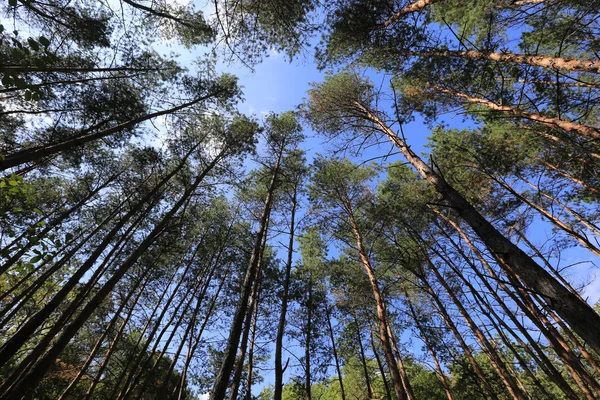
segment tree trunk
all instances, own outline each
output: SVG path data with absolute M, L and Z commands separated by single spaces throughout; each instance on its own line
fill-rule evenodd
M 472 331 L 487 357 L 513 399 L 520 400 L 525 400 L 526 396 L 523 394 L 513 376 L 507 369 L 505 364 L 501 359 L 494 348 L 480 329 L 475 323 L 468 312 L 432 261 L 426 256 L 426 261 L 438 281 L 444 288 L 453 303 L 457 308 L 467 324 Z
M 600 354 L 600 337 L 597 333 L 600 329 L 600 317 L 587 303 L 583 302 L 562 285 L 517 246 L 505 237 L 470 204 L 462 195 L 453 188 L 438 174 L 418 157 L 406 144 L 403 140 L 399 137 L 373 113 L 359 103 L 356 103 L 358 109 L 365 113 L 365 117 L 377 125 L 381 130 L 417 170 L 425 180 L 432 184 L 435 188 L 449 203 L 455 210 L 471 227 L 495 256 L 502 261 L 501 265 L 507 275 L 519 278 L 529 287 L 544 297 L 549 306 L 553 309 L 569 324 L 571 328 L 591 346 L 597 354 Z
M 478 60 L 484 60 L 528 65 L 558 70 L 572 71 L 577 72 L 600 73 L 600 60 L 583 60 L 571 58 L 555 57 L 540 55 L 532 55 L 509 53 L 489 52 L 470 50 L 443 50 L 433 49 L 435 50 L 402 53 L 398 55 L 403 56 L 432 57 L 441 57 L 464 58 Z
M 454 400 L 450 390 L 450 386 L 442 369 L 435 351 L 428 338 L 425 330 L 421 323 L 408 294 L 408 292 L 402 284 L 402 290 L 404 294 L 410 313 L 424 343 L 433 359 L 436 368 L 436 372 L 441 382 L 448 400 Z
M 289 289 L 291 276 L 291 269 L 293 260 L 294 248 L 295 220 L 295 216 L 297 204 L 297 190 L 295 186 L 292 199 L 292 203 L 290 225 L 290 229 L 287 258 L 284 281 L 284 286 L 281 301 L 282 302 L 280 316 L 278 324 L 275 348 L 275 373 L 274 396 L 274 400 L 282 400 L 283 378 L 283 366 L 282 361 L 283 339 L 285 330 L 287 309 L 288 307 Z
M 224 400 L 232 370 L 234 366 L 237 349 L 239 344 L 242 331 L 242 327 L 254 281 L 256 278 L 259 260 L 264 236 L 266 235 L 266 225 L 270 215 L 273 201 L 273 195 L 277 182 L 281 159 L 283 154 L 284 146 L 282 145 L 279 152 L 267 194 L 250 262 L 244 277 L 240 296 L 232 322 L 227 343 L 220 368 L 215 379 L 215 382 L 210 396 L 210 400 Z
M 332 327 L 331 321 L 331 317 L 330 308 L 326 305 L 328 329 L 329 334 L 332 345 L 332 350 L 335 362 L 338 379 L 340 385 L 340 389 L 342 400 L 346 400 L 345 392 L 343 384 L 343 379 L 340 366 L 339 360 L 335 343 L 335 338 Z
M 366 357 L 364 349 L 360 330 L 360 326 L 356 317 L 354 314 L 352 314 L 357 332 L 357 340 L 359 347 L 359 355 L 363 370 L 363 373 L 365 377 L 365 382 L 366 382 L 368 398 L 373 399 L 374 397 L 372 384 L 366 361 Z
M 388 333 L 388 322 L 386 312 L 385 303 L 380 291 L 378 282 L 363 243 L 362 237 L 355 219 L 349 199 L 346 203 L 346 208 L 361 261 L 369 278 L 376 304 L 377 314 L 379 321 L 379 334 L 383 349 L 390 372 L 395 394 L 399 400 L 407 400 L 407 396 L 405 392 L 400 374 L 390 341 L 390 337 Z
M 369 330 L 370 334 L 370 341 L 373 353 L 375 357 L 382 379 L 384 386 L 387 400 L 392 400 L 392 397 L 389 386 L 381 359 L 376 349 L 375 343 L 373 337 L 373 331 L 371 326 Z
M 186 189 L 183 194 L 142 242 L 96 293 L 75 319 L 63 329 L 63 333 L 40 361 L 36 364 L 28 375 L 23 378 L 21 382 L 12 387 L 8 386 L 13 382 L 7 381 L 0 390 L 5 391 L 9 388 L 9 392 L 2 393 L 19 398 L 33 391 L 53 364 L 56 358 L 112 290 L 115 286 L 161 234 L 171 220 L 187 201 L 206 176 L 222 158 L 225 153 L 225 148 L 195 179 Z
M 6 155 L 0 162 L 0 171 L 2 171 L 29 162 L 39 161 L 43 158 L 76 148 L 93 141 L 101 139 L 121 131 L 135 126 L 142 122 L 150 120 L 164 115 L 168 115 L 191 106 L 215 96 L 219 94 L 218 92 L 206 95 L 172 108 L 148 114 L 117 125 L 111 128 L 93 133 L 89 133 L 89 129 L 81 132 L 73 137 L 64 140 L 58 143 L 21 150 L 15 153 Z
M 552 363 L 538 344 L 512 311 L 508 307 L 505 300 L 501 299 L 497 292 L 490 284 L 487 279 L 479 270 L 467 255 L 463 251 L 458 244 L 454 242 L 442 228 L 438 226 L 441 232 L 446 236 L 453 246 L 466 261 L 486 288 L 492 295 L 505 311 L 505 312 L 529 344 L 523 344 L 523 348 L 531 348 L 535 351 L 530 353 L 532 357 L 552 381 L 561 389 L 568 399 L 577 400 L 579 397 Z M 438 215 L 452 226 L 459 234 L 480 262 L 488 271 L 492 271 L 491 267 L 479 251 L 460 227 L 454 222 L 437 210 L 433 209 Z M 500 281 L 498 281 L 500 286 L 513 300 L 518 306 L 523 304 L 515 299 L 513 293 Z M 517 340 L 521 342 L 520 335 L 513 335 Z
M 453 321 L 446 308 L 425 277 L 417 275 L 417 276 L 426 287 L 427 292 L 433 301 L 440 315 L 461 346 L 465 356 L 473 368 L 480 381 L 483 385 L 485 390 L 492 400 L 498 400 L 497 396 L 481 368 L 474 357 L 470 348 L 463 338 L 455 323 Z
M 553 128 L 560 128 L 567 132 L 576 134 L 595 139 L 600 139 L 600 129 L 582 124 L 563 120 L 534 113 L 518 109 L 511 106 L 498 104 L 484 98 L 475 97 L 468 94 L 458 92 L 438 86 L 433 85 L 429 87 L 438 92 L 450 95 L 457 98 L 467 101 L 468 103 L 481 105 L 495 111 L 499 111 L 514 117 L 527 119 L 544 125 Z
M 252 291 L 248 304 L 245 317 L 241 341 L 239 348 L 239 352 L 236 363 L 231 385 L 230 394 L 230 400 L 237 400 L 238 393 L 248 346 L 248 342 L 251 329 L 252 319 L 253 313 L 258 301 L 261 284 L 261 275 L 263 263 L 264 252 L 266 245 L 267 236 L 266 233 L 264 234 L 260 252 L 258 259 L 258 265 Z M 270 218 L 265 222 L 265 233 L 268 230 Z

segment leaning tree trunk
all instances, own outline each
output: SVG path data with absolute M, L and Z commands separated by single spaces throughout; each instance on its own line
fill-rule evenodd
M 380 291 L 378 282 L 364 245 L 363 240 L 356 221 L 354 215 L 350 201 L 346 199 L 346 209 L 361 261 L 370 281 L 373 294 L 375 299 L 377 314 L 379 321 L 379 334 L 383 349 L 390 372 L 392 382 L 394 387 L 394 391 L 398 400 L 407 400 L 407 396 L 392 348 L 388 331 L 389 325 L 386 313 L 385 303 Z
M 560 317 L 568 323 L 573 330 L 593 348 L 596 353 L 600 355 L 600 317 L 587 303 L 583 302 L 561 284 L 522 250 L 503 235 L 472 206 L 461 194 L 452 187 L 436 172 L 411 150 L 402 139 L 398 136 L 374 113 L 360 103 L 356 102 L 357 109 L 363 113 L 366 118 L 376 124 L 379 128 L 417 170 L 425 180 L 429 182 L 471 227 L 490 250 L 500 260 L 505 273 L 522 281 L 530 288 L 543 296 L 545 302 L 558 313 Z
M 578 72 L 600 73 L 600 60 L 584 60 L 571 58 L 555 57 L 540 55 L 533 55 L 509 53 L 491 52 L 468 50 L 447 50 L 435 49 L 422 51 L 395 53 L 401 56 L 432 57 L 440 57 L 463 58 L 478 60 L 482 60 L 521 64 L 559 70 Z
M 431 84 L 430 88 L 439 93 L 443 93 L 463 100 L 471 104 L 478 104 L 495 111 L 499 111 L 511 116 L 530 120 L 552 128 L 560 128 L 567 132 L 577 134 L 594 139 L 600 139 L 600 129 L 579 123 L 567 121 L 560 119 L 526 111 L 507 105 L 498 104 L 484 98 L 476 97 L 463 93 L 451 90 Z
M 326 305 L 327 320 L 328 326 L 328 330 L 330 338 L 332 345 L 332 352 L 334 357 L 336 369 L 338 377 L 338 381 L 340 385 L 340 389 L 342 400 L 346 400 L 345 392 L 343 383 L 343 379 L 338 355 L 335 342 L 335 338 L 332 327 L 331 321 L 331 317 L 330 308 Z
M 54 363 L 56 359 L 79 330 L 92 315 L 116 285 L 137 261 L 159 237 L 175 215 L 180 210 L 207 175 L 225 155 L 226 149 L 223 149 L 186 189 L 184 193 L 155 226 L 152 230 L 133 252 L 111 276 L 90 300 L 73 321 L 65 327 L 62 334 L 44 356 L 20 382 L 6 381 L 1 389 L 4 397 L 20 398 L 29 394 L 34 390 Z
M 237 349 L 239 344 L 245 315 L 247 311 L 249 299 L 252 291 L 253 284 L 256 278 L 259 260 L 264 236 L 266 235 L 266 227 L 270 214 L 281 161 L 283 153 L 284 147 L 282 144 L 279 152 L 265 201 L 264 206 L 255 240 L 254 247 L 249 264 L 244 277 L 240 296 L 232 322 L 226 347 L 224 353 L 221 365 L 216 377 L 210 399 L 213 400 L 224 400 L 231 375 L 234 367 Z
M 294 249 L 295 220 L 295 216 L 297 204 L 297 191 L 295 186 L 292 198 L 292 203 L 290 225 L 290 229 L 287 258 L 284 281 L 284 286 L 281 300 L 282 304 L 278 326 L 275 347 L 275 372 L 274 395 L 274 400 L 281 400 L 282 396 L 283 382 L 283 366 L 282 361 L 283 339 L 285 328 L 289 294 L 289 290 Z

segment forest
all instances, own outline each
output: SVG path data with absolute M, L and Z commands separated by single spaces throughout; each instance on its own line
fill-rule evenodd
M 600 22 L 600 0 L 6 0 L 0 6 L 0 400 L 42 399 L 173 400 L 592 400 L 600 400 Z M 271 100 L 269 109 L 256 110 L 246 96 Z

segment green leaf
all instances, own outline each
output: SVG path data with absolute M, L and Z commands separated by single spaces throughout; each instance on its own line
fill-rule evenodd
M 26 101 L 30 101 L 32 98 L 32 92 L 28 89 L 25 91 L 24 98 Z
M 32 263 L 36 263 L 40 261 L 42 257 L 43 256 L 39 255 L 34 257 L 29 261 Z
M 32 95 L 32 100 L 37 101 L 41 100 L 40 99 L 40 94 L 38 92 L 34 92 Z
M 16 7 L 17 5 L 17 0 L 8 0 L 8 2 L 9 6 Z

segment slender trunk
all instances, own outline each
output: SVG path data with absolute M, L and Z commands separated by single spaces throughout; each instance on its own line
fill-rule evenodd
M 402 356 L 400 352 L 394 335 L 392 331 L 390 326 L 388 324 L 388 334 L 390 338 L 390 341 L 396 357 L 398 370 L 399 370 L 401 381 L 408 398 L 408 400 L 416 400 L 405 368 L 403 363 Z
M 275 348 L 275 373 L 274 396 L 274 400 L 282 400 L 283 378 L 283 366 L 282 361 L 283 339 L 285 331 L 287 309 L 288 307 L 289 290 L 291 275 L 291 269 L 293 260 L 294 248 L 295 220 L 295 216 L 297 204 L 297 189 L 295 185 L 292 199 L 292 203 L 290 225 L 290 229 L 287 258 L 284 281 L 283 293 L 281 300 L 282 304 L 281 309 L 277 332 Z
M 305 388 L 306 400 L 312 400 L 311 381 L 311 356 L 310 351 L 311 343 L 312 321 L 312 305 L 313 289 L 312 276 L 309 271 L 309 285 L 308 289 L 307 310 L 306 340 L 305 341 L 305 363 L 304 367 L 305 371 Z
M 417 328 L 424 343 L 433 359 L 436 368 L 436 372 L 441 382 L 448 400 L 454 400 L 446 376 L 443 371 L 440 364 L 435 350 L 431 344 L 429 340 L 426 332 L 424 328 L 421 323 L 420 319 L 415 311 L 414 307 L 406 289 L 403 284 L 402 289 L 412 318 Z
M 373 353 L 375 357 L 382 379 L 387 399 L 392 400 L 392 398 L 389 386 L 381 359 L 376 349 L 375 343 L 373 337 L 373 331 L 371 327 L 369 331 L 370 333 L 370 341 Z
M 73 137 L 69 138 L 57 143 L 44 146 L 40 146 L 22 150 L 11 154 L 7 154 L 0 162 L 0 171 L 15 167 L 28 162 L 40 161 L 43 158 L 57 154 L 61 152 L 73 149 L 93 141 L 101 139 L 144 122 L 164 115 L 168 115 L 191 106 L 220 94 L 217 92 L 197 98 L 191 101 L 182 104 L 178 106 L 141 116 L 115 126 L 111 128 L 93 133 L 89 133 L 89 130 L 81 132 Z
M 502 63 L 513 63 L 541 67 L 556 70 L 561 70 L 579 72 L 600 73 L 600 60 L 587 60 L 539 55 L 533 55 L 509 53 L 492 52 L 469 50 L 445 50 L 435 49 L 431 50 L 403 53 L 398 55 L 403 56 L 432 57 L 440 57 L 463 58 L 478 60 L 496 61 Z
M 541 215 L 545 217 L 554 225 L 566 233 L 596 255 L 600 257 L 600 249 L 592 243 L 584 236 L 573 229 L 544 208 L 540 205 L 534 202 L 518 192 L 511 186 L 503 180 L 492 176 L 493 179 L 510 193 L 518 199 L 541 214 Z
M 491 344 L 487 338 L 471 317 L 469 313 L 465 308 L 452 289 L 433 263 L 426 254 L 426 261 L 438 281 L 444 288 L 449 297 L 460 313 L 480 344 L 487 357 L 513 399 L 525 400 L 526 396 L 523 394 L 513 376 L 507 369 L 505 364 L 498 355 L 496 350 Z
M 361 261 L 370 281 L 376 304 L 377 314 L 379 321 L 379 334 L 383 349 L 390 372 L 395 394 L 399 400 L 406 400 L 407 396 L 392 348 L 388 331 L 389 326 L 386 313 L 385 303 L 380 291 L 378 281 L 364 246 L 362 237 L 355 219 L 350 201 L 346 199 L 346 208 Z
M 582 180 L 577 178 L 571 174 L 546 161 L 541 158 L 538 158 L 538 161 L 544 165 L 558 174 L 583 187 L 584 188 L 596 194 L 596 195 L 600 195 L 600 189 L 597 188 L 588 184 Z
M 145 270 L 143 277 L 142 275 L 135 286 L 131 289 L 126 297 L 115 312 L 114 315 L 109 324 L 98 339 L 88 357 L 76 376 L 58 398 L 57 400 L 63 400 L 69 395 L 86 372 L 100 349 L 104 340 L 105 339 L 121 317 L 121 313 L 137 289 L 140 288 L 130 306 L 130 309 L 125 320 L 128 320 L 148 282 L 150 268 Z
M 59 306 L 78 283 L 83 276 L 93 267 L 97 260 L 108 246 L 114 239 L 125 225 L 139 210 L 142 207 L 156 197 L 160 190 L 184 166 L 187 159 L 192 153 L 193 150 L 188 152 L 179 165 L 171 172 L 167 175 L 147 194 L 133 207 L 121 219 L 104 238 L 101 243 L 61 288 L 52 299 L 42 309 L 29 319 L 27 323 L 8 340 L 5 343 L 0 352 L 0 364 L 6 363 L 23 345 L 27 340 L 39 327 Z M 63 265 L 69 260 L 66 256 L 56 264 Z M 147 212 L 153 207 L 153 203 L 144 211 Z M 211 168 L 219 157 L 214 160 Z
M 251 328 L 252 318 L 254 309 L 257 305 L 261 283 L 261 277 L 263 262 L 264 252 L 266 245 L 267 236 L 266 233 L 263 237 L 260 253 L 258 257 L 258 265 L 252 292 L 249 301 L 245 317 L 244 324 L 240 346 L 231 385 L 230 394 L 230 400 L 236 400 L 238 395 L 248 344 L 249 336 Z M 270 218 L 265 224 L 265 233 L 268 229 Z
M 506 338 L 503 331 L 498 326 L 495 321 L 499 321 L 503 326 L 504 330 L 511 332 L 513 336 L 517 337 L 512 328 L 501 319 L 494 309 L 484 297 L 480 295 L 480 291 L 475 288 L 454 263 L 447 253 L 443 254 L 440 251 L 433 249 L 439 257 L 445 261 L 445 262 L 459 278 L 469 290 L 471 292 L 476 304 L 479 306 L 481 312 L 494 327 L 497 333 L 498 333 L 508 349 L 512 351 L 515 357 L 525 372 L 529 375 L 532 380 L 539 388 L 540 392 L 544 394 L 547 398 L 551 398 L 534 374 L 531 371 L 528 365 L 514 348 L 512 342 Z M 518 375 L 512 370 L 510 370 L 510 366 L 506 364 L 509 374 L 518 379 Z M 525 390 L 524 386 L 521 385 L 522 389 Z
M 439 297 L 435 292 L 426 278 L 423 276 L 416 275 L 425 286 L 427 292 L 434 303 L 440 315 L 461 346 L 465 356 L 473 368 L 477 377 L 484 387 L 485 392 L 489 395 L 492 400 L 498 400 L 498 398 L 492 387 L 486 377 L 483 371 L 475 359 L 471 349 L 465 341 L 449 313 Z
M 252 396 L 251 390 L 252 390 L 253 363 L 254 359 L 254 349 L 256 337 L 257 324 L 259 311 L 259 306 L 260 288 L 259 290 L 256 302 L 254 309 L 254 315 L 252 325 L 252 333 L 249 344 L 248 355 L 247 377 L 246 381 L 245 394 L 245 400 L 251 400 Z
M 243 280 L 240 296 L 232 322 L 226 347 L 223 355 L 223 359 L 215 380 L 212 392 L 211 391 L 210 400 L 223 400 L 225 396 L 231 374 L 234 367 L 235 359 L 242 331 L 242 327 L 254 281 L 256 278 L 259 260 L 264 236 L 266 235 L 266 225 L 270 215 L 273 199 L 273 195 L 277 182 L 281 159 L 283 154 L 284 146 L 282 145 L 279 152 L 265 201 L 262 215 L 260 221 L 251 258 Z
M 178 393 L 177 399 L 182 400 L 182 396 L 184 392 L 185 383 L 186 379 L 187 371 L 191 362 L 192 356 L 195 352 L 200 342 L 203 333 L 214 310 L 217 300 L 228 275 L 230 270 L 228 267 L 223 274 L 223 276 L 215 293 L 212 300 L 199 331 L 194 344 L 188 353 L 181 375 L 178 385 L 175 389 Z
M 88 400 L 93 393 L 113 354 L 119 339 L 123 333 L 128 322 L 133 312 L 134 308 L 133 306 L 129 312 L 128 316 L 124 319 L 119 328 L 119 329 L 107 351 L 100 366 L 87 391 L 83 400 Z M 155 304 L 152 312 L 143 328 L 141 330 L 138 338 L 136 342 L 132 347 L 137 350 L 154 316 L 158 311 L 167 292 L 163 290 Z M 127 362 L 118 378 L 115 380 L 113 398 L 116 393 L 116 389 L 124 378 L 127 372 L 135 354 L 132 351 L 127 358 Z M 170 287 L 177 275 L 177 270 L 171 276 L 166 287 Z M 168 308 L 169 302 L 162 309 Z M 182 282 L 183 276 L 182 277 L 179 282 Z
M 434 85 L 430 87 L 437 92 L 447 94 L 466 101 L 472 104 L 478 104 L 495 111 L 499 111 L 514 117 L 527 119 L 552 128 L 560 128 L 567 132 L 577 134 L 594 139 L 600 139 L 600 129 L 582 124 L 563 120 L 558 118 L 550 117 L 526 111 L 507 105 L 498 104 L 484 98 L 476 97 L 463 93 L 458 92 Z
M 125 246 L 131 237 L 132 232 L 146 215 L 146 213 L 142 213 L 129 227 L 113 247 L 93 273 L 86 284 L 79 290 L 75 297 L 66 307 L 57 319 L 53 321 L 48 331 L 44 332 L 44 336 L 37 342 L 35 346 L 23 360 L 19 362 L 18 366 L 12 371 L 11 375 L 6 382 L 16 382 L 21 376 L 26 374 L 27 371 L 43 353 L 52 340 L 68 321 L 76 310 L 83 302 L 98 281 L 108 269 L 113 259 L 125 249 Z M 72 291 L 78 283 L 78 278 L 76 282 L 72 277 L 62 288 L 61 299 L 53 303 L 57 296 L 49 303 L 51 311 L 43 310 L 39 311 L 19 329 L 13 338 L 18 334 L 23 334 L 13 342 L 18 346 L 23 346 L 25 342 L 19 342 L 22 340 L 27 339 L 35 334 L 37 328 L 43 325 L 46 320 L 58 307 L 71 289 Z M 6 356 L 18 349 L 7 347 Z
M 357 340 L 359 347 L 359 355 L 362 366 L 366 384 L 368 397 L 370 399 L 374 398 L 373 392 L 373 388 L 371 380 L 366 361 L 366 358 L 361 336 L 360 327 L 357 320 L 356 315 L 352 314 L 357 332 Z
M 113 182 L 117 177 L 123 173 L 122 171 L 111 177 L 102 184 L 92 191 L 86 196 L 68 209 L 64 211 L 51 221 L 39 232 L 35 233 L 35 238 L 32 238 L 26 243 L 5 262 L 0 269 L 0 274 L 6 271 L 16 263 L 24 255 L 53 229 L 61 224 L 71 216 L 74 212 L 78 210 L 93 197 L 99 192 Z M 13 243 L 21 240 L 18 237 Z M 25 235 L 24 233 L 21 237 Z
M 509 309 L 505 301 L 498 295 L 497 290 L 491 286 L 487 279 L 464 252 L 458 244 L 454 242 L 442 228 L 438 226 L 441 232 L 445 235 L 462 257 L 469 265 L 479 279 L 500 305 L 511 320 L 515 325 L 523 337 L 527 340 L 527 344 L 523 343 L 519 335 L 512 336 L 521 343 L 524 348 L 531 348 L 535 351 L 531 353 L 532 357 L 551 380 L 561 389 L 568 399 L 575 400 L 579 398 L 558 370 L 554 366 L 545 353 L 540 347 L 538 343 L 531 335 L 528 329 L 523 326 L 513 311 Z M 492 271 L 491 267 L 479 251 L 460 227 L 453 221 L 440 212 L 434 209 L 434 211 L 447 222 L 457 231 L 480 262 L 488 271 Z M 500 281 L 500 286 L 515 302 L 520 309 L 524 308 L 521 302 L 514 298 L 513 293 Z
M 425 179 L 433 185 L 436 189 L 471 227 L 495 256 L 502 261 L 501 265 L 507 275 L 518 278 L 535 291 L 543 296 L 548 305 L 558 313 L 570 326 L 573 330 L 591 346 L 596 353 L 600 355 L 600 337 L 597 333 L 600 329 L 600 317 L 587 303 L 583 302 L 562 285 L 523 251 L 504 236 L 471 205 L 463 196 L 452 187 L 437 173 L 417 156 L 406 144 L 403 140 L 399 137 L 373 113 L 359 103 L 356 103 L 358 109 L 365 113 L 365 117 L 375 123 Z
M 33 391 L 54 363 L 57 357 L 113 289 L 122 278 L 163 232 L 176 214 L 187 201 L 206 176 L 223 157 L 225 150 L 223 150 L 195 179 L 186 189 L 180 198 L 162 218 L 159 222 L 142 242 L 105 283 L 95 294 L 72 322 L 64 328 L 63 333 L 45 355 L 21 381 L 12 387 L 8 386 L 9 382 L 5 383 L 1 389 L 6 392 L 2 395 L 19 398 Z
M 342 400 L 346 400 L 345 392 L 343 383 L 343 379 L 340 366 L 338 355 L 335 342 L 335 338 L 332 327 L 331 321 L 331 317 L 330 308 L 326 306 L 328 329 L 329 334 L 332 345 L 332 350 L 335 362 L 338 379 L 340 385 L 340 389 Z

